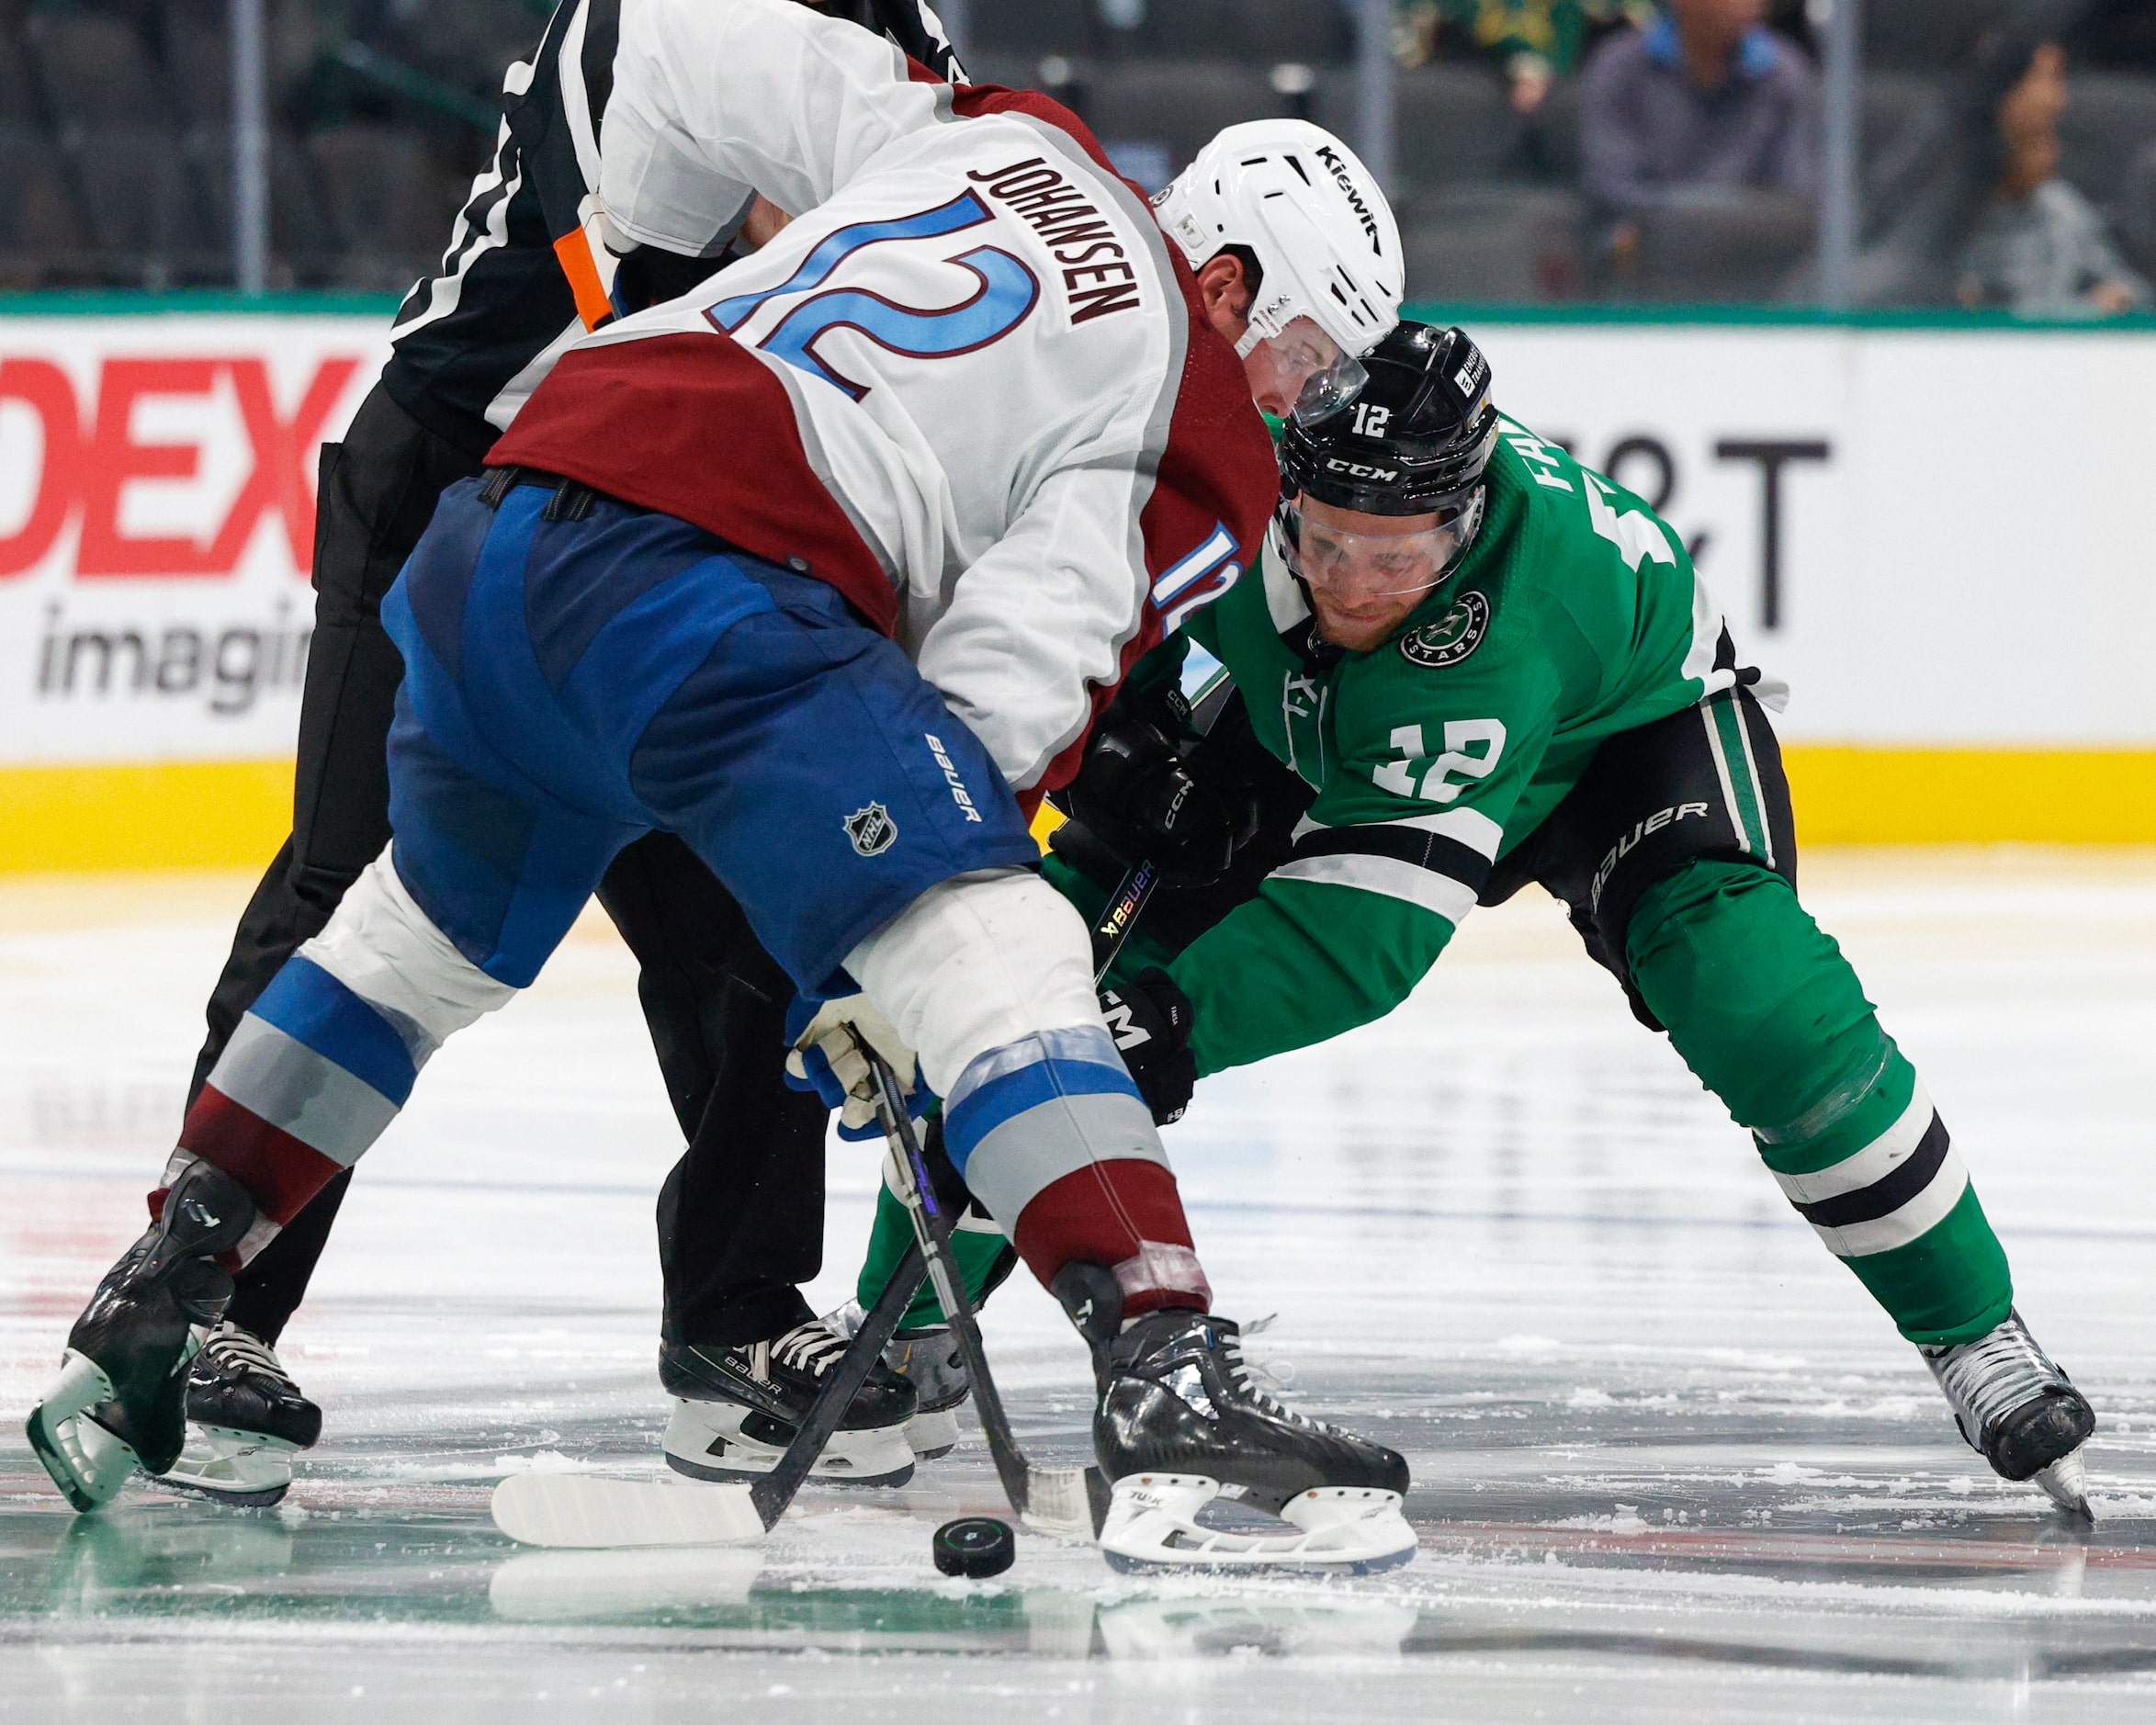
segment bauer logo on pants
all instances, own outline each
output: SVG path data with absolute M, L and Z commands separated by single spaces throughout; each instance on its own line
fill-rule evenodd
M 873 802 L 843 819 L 842 825 L 854 850 L 864 857 L 875 856 L 888 850 L 898 836 L 897 825 L 883 804 Z

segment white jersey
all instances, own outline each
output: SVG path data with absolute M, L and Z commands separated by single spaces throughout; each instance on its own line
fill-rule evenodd
M 622 499 L 692 520 L 744 550 L 826 579 L 899 642 L 1021 791 L 1066 780 L 1093 712 L 1134 658 L 1191 604 L 1223 591 L 1257 550 L 1278 488 L 1270 442 L 1232 351 L 1198 311 L 1194 286 L 1137 191 L 1114 175 L 1076 118 L 1038 95 L 934 83 L 883 40 L 786 0 L 626 0 L 601 155 L 605 219 L 627 241 L 694 253 L 731 231 L 752 192 L 802 214 L 766 246 L 684 297 L 603 329 L 570 349 L 492 457 L 565 474 Z

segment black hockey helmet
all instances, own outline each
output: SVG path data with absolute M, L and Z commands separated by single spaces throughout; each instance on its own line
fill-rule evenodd
M 1284 502 L 1304 495 L 1334 506 L 1376 515 L 1480 514 L 1480 486 L 1497 436 L 1497 416 L 1489 400 L 1491 375 L 1487 361 L 1463 329 L 1443 330 L 1410 320 L 1402 321 L 1360 360 L 1368 379 L 1352 400 L 1318 418 L 1290 417 L 1280 445 Z

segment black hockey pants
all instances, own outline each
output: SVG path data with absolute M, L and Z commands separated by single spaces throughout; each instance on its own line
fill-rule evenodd
M 640 964 L 639 994 L 672 1103 L 689 1144 L 659 1199 L 668 1339 L 720 1346 L 768 1337 L 809 1315 L 796 1287 L 820 1268 L 826 1111 L 816 1098 L 787 1089 L 780 1074 L 789 984 L 755 940 L 733 899 L 677 840 L 655 833 L 621 852 L 597 894 Z M 362 404 L 343 443 L 322 447 L 314 557 L 317 619 L 302 698 L 292 833 L 252 896 L 206 1011 L 209 1031 L 187 1093 L 190 1106 L 242 1016 L 290 953 L 322 929 L 354 880 L 389 841 L 386 740 L 403 664 L 378 621 L 378 604 L 430 519 L 441 490 L 480 470 L 479 458 L 422 426 L 378 385 Z M 350 1182 L 340 1173 L 239 1276 L 229 1318 L 273 1342 L 300 1302 Z

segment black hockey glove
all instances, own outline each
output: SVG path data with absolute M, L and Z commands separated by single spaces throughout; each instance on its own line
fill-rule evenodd
M 1191 1099 L 1197 1076 L 1195 1058 L 1188 1046 L 1193 1023 L 1192 1005 L 1166 971 L 1153 966 L 1141 973 L 1135 984 L 1101 991 L 1101 1005 L 1112 1035 L 1157 1124 L 1165 1125 L 1180 1118 Z
M 1195 777 L 1168 736 L 1154 724 L 1134 719 L 1112 727 L 1095 739 L 1067 795 L 1072 819 L 1084 830 L 1057 845 L 1089 874 L 1103 854 L 1117 873 L 1148 858 L 1159 864 L 1165 880 L 1180 885 L 1198 885 L 1215 878 L 1225 870 L 1251 823 L 1240 805 Z

